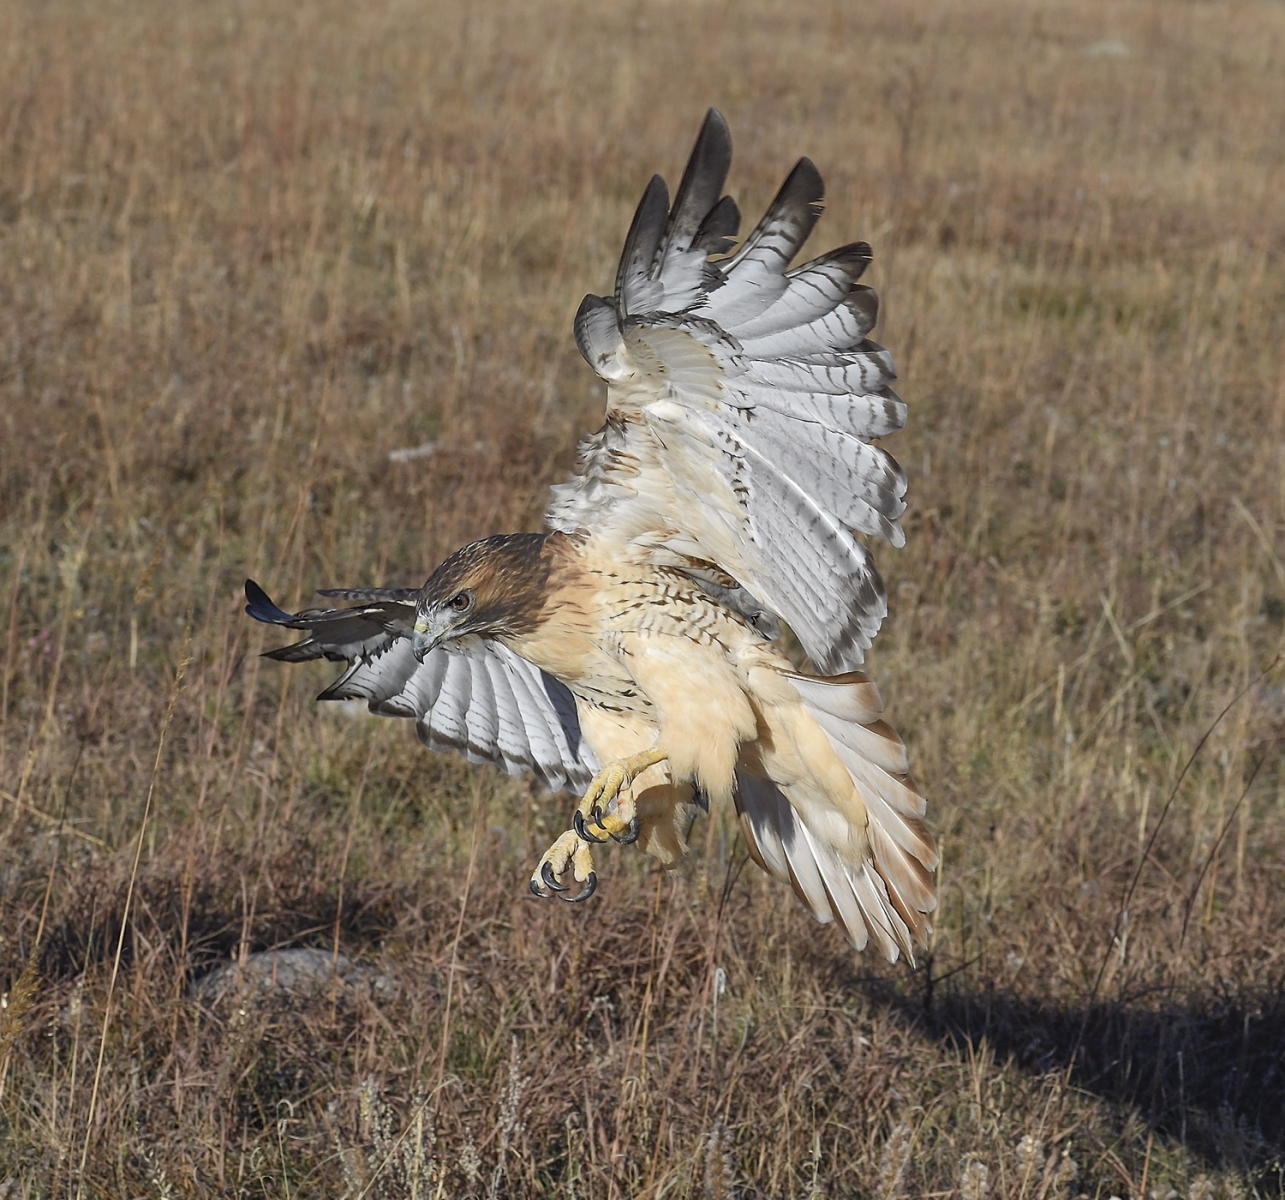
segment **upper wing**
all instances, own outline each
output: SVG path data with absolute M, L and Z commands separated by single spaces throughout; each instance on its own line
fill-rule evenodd
M 792 629 L 817 670 L 839 673 L 858 665 L 887 611 L 882 581 L 856 533 L 877 534 L 900 546 L 905 479 L 895 460 L 871 441 L 902 428 L 906 407 L 889 387 L 894 375 L 889 352 L 866 338 L 877 317 L 876 293 L 856 282 L 872 256 L 866 243 L 848 245 L 791 270 L 790 265 L 819 216 L 824 187 L 810 160 L 799 161 L 762 219 L 733 255 L 723 257 L 740 222 L 735 204 L 721 193 L 730 161 L 730 137 L 721 114 L 709 111 L 671 209 L 663 180 L 653 177 L 636 212 L 622 255 L 613 299 L 586 296 L 574 328 L 582 355 L 608 384 L 607 422 L 582 444 L 577 475 L 554 489 L 547 524 L 563 532 L 590 530 L 638 548 L 658 563 L 719 569 Z
M 247 613 L 261 621 L 308 632 L 303 640 L 267 653 L 266 657 L 293 662 L 319 658 L 348 662 L 348 670 L 318 695 L 319 700 L 364 699 L 374 713 L 415 718 L 419 737 L 431 748 L 460 750 L 471 761 L 497 763 L 512 775 L 530 769 L 551 788 L 582 792 L 598 765 L 581 737 L 574 699 L 564 685 L 496 642 L 465 638 L 436 648 L 420 663 L 414 659 L 411 642 L 417 589 L 326 590 L 320 594 L 361 602 L 355 607 L 286 613 L 276 606 L 257 584 L 246 580 Z

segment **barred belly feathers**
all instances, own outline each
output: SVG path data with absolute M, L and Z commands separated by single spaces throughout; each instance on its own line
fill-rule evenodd
M 884 587 L 862 535 L 902 544 L 905 476 L 877 441 L 905 423 L 888 352 L 867 338 L 878 314 L 875 293 L 857 281 L 871 257 L 859 242 L 790 267 L 820 214 L 823 188 L 815 166 L 801 159 L 755 228 L 737 245 L 738 210 L 722 192 L 732 153 L 726 123 L 709 112 L 672 205 L 658 176 L 648 185 L 626 240 L 612 297 L 586 296 L 574 324 L 580 352 L 607 385 L 607 420 L 582 444 L 576 475 L 555 486 L 543 533 L 490 536 L 454 552 L 421 587 L 331 591 L 348 605 L 287 614 L 247 581 L 248 613 L 260 620 L 306 631 L 305 639 L 269 655 L 291 661 L 325 657 L 349 664 L 321 698 L 364 698 L 376 712 L 413 718 L 425 743 L 537 776 L 551 788 L 581 793 L 569 827 L 538 861 L 529 883 L 535 895 L 585 900 L 597 886 L 593 847 L 633 841 L 668 867 L 684 857 L 690 824 L 703 807 L 733 805 L 753 861 L 792 888 L 820 922 L 838 921 L 855 947 L 911 960 L 929 937 L 937 856 L 905 747 L 885 718 L 878 690 L 858 668 L 886 613 Z

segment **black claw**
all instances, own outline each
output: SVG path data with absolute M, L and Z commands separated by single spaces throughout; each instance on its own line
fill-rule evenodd
M 549 898 L 540 888 L 535 880 L 531 879 L 529 882 L 529 887 L 532 894 L 538 898 Z
M 586 900 L 595 893 L 597 885 L 597 877 L 595 872 L 590 871 L 582 889 L 579 893 L 573 896 L 563 896 L 561 898 L 568 902 L 577 903 Z
M 639 836 L 639 821 L 635 815 L 630 821 L 626 830 L 619 834 L 611 834 L 612 839 L 619 844 L 626 845 L 636 842 Z
M 558 883 L 554 874 L 550 863 L 546 861 L 542 864 L 540 872 L 542 878 L 546 886 L 555 892 L 566 892 L 568 888 Z
M 600 844 L 605 843 L 607 839 L 596 836 L 589 832 L 582 814 L 577 810 L 573 813 L 572 822 L 573 828 L 578 837 L 583 841 Z

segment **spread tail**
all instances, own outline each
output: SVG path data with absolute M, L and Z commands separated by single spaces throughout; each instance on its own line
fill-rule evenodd
M 852 673 L 828 678 L 787 674 L 800 703 L 767 708 L 768 735 L 743 757 L 737 772 L 736 803 L 752 856 L 770 874 L 788 883 L 822 923 L 838 919 L 858 951 L 872 940 L 890 962 L 903 953 L 913 965 L 915 948 L 925 946 L 931 927 L 928 915 L 937 907 L 934 871 L 938 861 L 934 840 L 921 819 L 927 806 L 910 775 L 904 743 L 882 717 L 882 705 L 875 685 L 864 674 Z

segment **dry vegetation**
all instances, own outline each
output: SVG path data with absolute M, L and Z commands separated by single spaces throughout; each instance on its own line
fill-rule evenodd
M 1285 8 L 1268 4 L 919 2 L 909 5 L 670 3 L 126 3 L 0 4 L 0 933 L 0 1196 L 17 1197 L 1053 1197 L 1278 1195 L 1285 1170 L 1285 768 L 1285 670 L 1270 670 L 1285 622 L 1285 398 L 1281 387 Z M 724 814 L 705 824 L 690 868 L 672 879 L 619 850 L 594 903 L 576 909 L 527 896 L 529 863 L 566 821 L 568 801 L 419 750 L 408 726 L 311 704 L 325 673 L 261 663 L 264 634 L 241 615 L 240 581 L 252 572 L 291 604 L 315 584 L 418 583 L 441 554 L 472 535 L 535 525 L 545 489 L 601 402 L 568 332 L 581 293 L 605 288 L 634 200 L 651 170 L 675 173 L 708 103 L 724 108 L 739 144 L 734 187 L 754 211 L 800 152 L 821 165 L 834 200 L 820 240 L 869 239 L 913 422 L 894 447 L 913 479 L 908 548 L 881 554 L 894 612 L 870 662 L 915 753 L 944 842 L 943 906 L 935 952 L 917 975 L 856 956 L 751 867 Z M 220 962 L 283 946 L 329 949 L 373 970 L 306 995 L 199 989 Z M 436 453 L 400 463 L 389 452 L 429 442 Z

